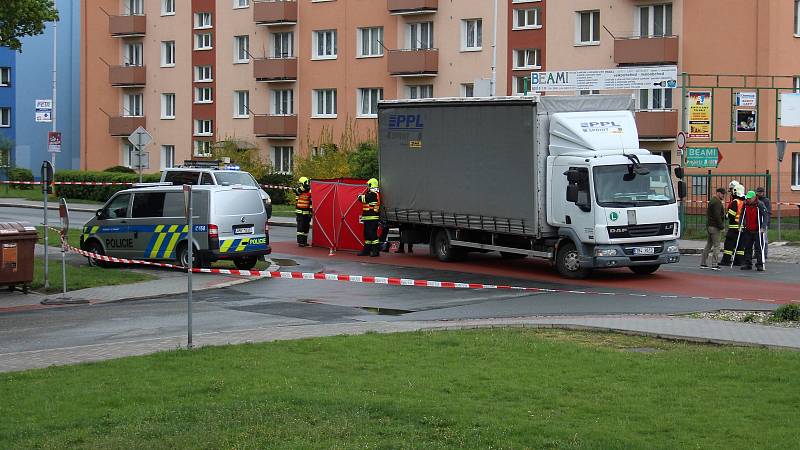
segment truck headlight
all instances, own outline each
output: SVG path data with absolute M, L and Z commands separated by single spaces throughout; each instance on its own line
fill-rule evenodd
M 677 245 L 671 245 L 667 247 L 667 253 L 678 253 L 679 251 L 679 246 Z
M 617 256 L 618 252 L 617 249 L 613 248 L 599 248 L 595 249 L 595 256 L 598 257 Z

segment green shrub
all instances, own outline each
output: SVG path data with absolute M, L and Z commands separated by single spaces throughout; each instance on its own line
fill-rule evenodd
M 357 150 L 349 154 L 348 159 L 348 163 L 350 167 L 350 177 L 362 179 L 378 178 L 379 173 L 378 156 L 378 150 L 377 143 L 373 142 L 363 142 L 358 145 Z
M 137 173 L 135 170 L 129 167 L 123 166 L 113 166 L 103 170 L 105 172 L 122 173 L 126 173 L 133 174 Z
M 33 173 L 30 169 L 24 168 L 13 168 L 8 171 L 9 180 L 14 181 L 34 181 Z M 33 189 L 33 185 L 16 185 L 20 189 Z
M 115 193 L 130 187 L 126 185 L 96 186 L 87 185 L 56 185 L 56 195 L 67 198 L 88 200 L 104 202 Z M 56 172 L 54 177 L 56 181 L 102 182 L 111 182 L 134 183 L 138 182 L 138 174 L 69 170 L 62 170 Z M 156 182 L 160 181 L 160 173 L 144 174 L 142 182 Z
M 294 186 L 296 182 L 295 178 L 290 174 L 276 173 L 271 173 L 265 175 L 258 179 L 258 182 L 262 184 L 286 186 Z M 281 189 L 265 189 L 270 196 L 273 204 L 291 204 L 292 199 L 289 190 Z
M 779 307 L 772 313 L 771 320 L 776 321 L 800 321 L 800 305 L 794 304 L 787 304 Z

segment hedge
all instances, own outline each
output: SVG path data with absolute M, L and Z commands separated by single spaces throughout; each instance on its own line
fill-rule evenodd
M 8 171 L 8 179 L 12 181 L 35 181 L 31 170 L 26 168 L 13 168 Z M 18 189 L 33 189 L 33 185 L 14 185 Z
M 264 176 L 257 181 L 261 184 L 287 186 L 294 186 L 296 182 L 291 174 L 272 173 Z M 290 204 L 291 197 L 290 196 L 290 191 L 282 189 L 271 189 L 265 188 L 265 191 L 269 194 L 273 204 Z
M 56 185 L 56 195 L 67 198 L 89 200 L 101 202 L 105 202 L 115 193 L 130 187 L 125 185 L 102 186 L 80 185 Z M 60 170 L 55 173 L 54 177 L 55 181 L 74 181 L 97 182 L 138 182 L 138 174 L 132 174 L 109 172 L 102 172 L 71 170 Z M 161 173 L 155 173 L 153 174 L 144 174 L 142 182 L 156 182 L 160 181 Z

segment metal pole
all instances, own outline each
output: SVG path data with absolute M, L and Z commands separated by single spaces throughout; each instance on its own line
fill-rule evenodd
M 62 242 L 62 248 L 61 252 L 62 260 L 62 298 L 66 298 L 67 289 L 66 270 L 66 261 L 65 257 L 66 253 L 65 244 L 66 243 Z M 67 233 L 65 229 L 64 239 L 66 239 Z
M 493 29 L 492 52 L 491 82 L 490 93 L 492 97 L 496 96 L 496 88 L 497 76 L 496 72 L 497 62 L 497 38 L 498 16 L 498 0 L 494 0 L 493 19 Z
M 187 316 L 188 324 L 188 339 L 187 348 L 189 349 L 193 348 L 192 335 L 192 279 L 193 257 L 193 231 L 193 212 L 192 191 L 190 186 L 189 189 L 188 200 L 189 204 L 188 208 L 189 212 L 188 222 L 187 247 L 188 262 L 187 273 L 187 281 L 188 285 L 187 290 L 187 302 L 188 312 Z
M 780 168 L 781 160 L 776 158 L 777 162 L 777 185 L 776 189 L 777 195 L 777 201 L 776 206 L 778 210 L 777 231 L 777 240 L 781 242 L 781 219 L 782 215 L 781 210 L 781 172 Z
M 142 181 L 142 135 L 141 133 L 137 133 L 137 149 L 138 161 L 137 161 L 139 177 L 139 182 L 141 185 Z
M 57 22 L 53 22 L 53 57 L 52 66 L 53 64 L 52 73 L 52 110 L 51 114 L 52 126 L 52 131 L 57 132 L 57 113 L 56 109 L 57 105 Z M 56 165 L 56 154 L 54 151 L 51 155 L 51 162 L 54 172 Z
M 48 249 L 49 245 L 48 240 L 49 231 L 48 224 L 48 190 L 46 177 L 42 176 L 42 186 L 44 199 L 43 202 L 44 207 L 43 214 L 44 236 L 44 287 L 46 291 L 49 287 L 48 268 Z

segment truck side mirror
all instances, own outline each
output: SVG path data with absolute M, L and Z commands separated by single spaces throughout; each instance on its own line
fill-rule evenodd
M 574 169 L 570 169 L 563 173 L 567 178 L 568 183 L 571 184 L 578 184 L 582 179 L 583 178 L 580 171 Z
M 678 183 L 678 195 L 680 199 L 684 199 L 687 195 L 687 183 L 683 180 L 679 180 Z
M 578 200 L 578 195 L 579 189 L 577 184 L 570 184 L 567 186 L 566 197 L 566 201 L 572 203 L 576 203 Z
M 674 170 L 675 176 L 679 179 L 683 179 L 685 174 L 684 175 L 684 171 L 683 167 L 675 167 Z

